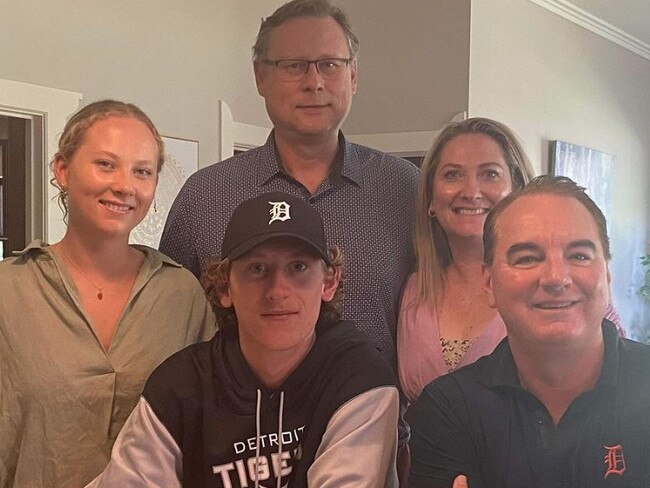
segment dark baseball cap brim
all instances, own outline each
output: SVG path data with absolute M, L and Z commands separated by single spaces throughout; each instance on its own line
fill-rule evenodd
M 331 264 L 330 257 L 326 254 L 312 241 L 296 234 L 285 232 L 280 232 L 276 233 L 269 233 L 252 237 L 241 243 L 229 251 L 228 257 L 231 262 L 240 258 L 257 246 L 269 240 L 277 238 L 290 238 L 301 241 L 309 246 L 314 253 L 323 259 L 327 264 Z

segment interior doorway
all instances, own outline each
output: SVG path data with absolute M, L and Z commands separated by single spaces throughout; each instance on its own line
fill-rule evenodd
M 82 98 L 80 93 L 0 79 L 0 117 L 5 117 L 4 122 L 5 131 L 0 139 L 8 140 L 9 119 L 18 119 L 11 123 L 13 134 L 14 126 L 23 128 L 23 136 L 15 135 L 16 142 L 6 151 L 14 155 L 14 149 L 22 143 L 24 154 L 15 156 L 16 162 L 12 172 L 12 180 L 25 179 L 22 183 L 12 183 L 13 193 L 9 194 L 8 177 L 4 171 L 6 156 L 3 162 L 2 193 L 3 223 L 7 223 L 9 215 L 24 226 L 22 230 L 11 231 L 16 237 L 15 244 L 4 246 L 8 239 L 1 242 L 0 259 L 16 249 L 20 249 L 32 240 L 39 238 L 47 242 L 57 242 L 65 232 L 63 215 L 56 202 L 57 190 L 49 184 L 50 175 L 48 163 L 57 151 L 57 142 L 69 115 L 76 111 Z M 7 233 L 6 224 L 3 235 Z
M 28 216 L 27 207 L 32 205 L 28 200 L 32 193 L 27 176 L 33 172 L 27 169 L 34 164 L 30 156 L 33 151 L 27 151 L 28 144 L 34 139 L 31 135 L 32 129 L 30 118 L 3 115 L 0 111 L 0 241 L 1 245 L 0 258 L 9 257 L 13 251 L 23 249 L 31 235 L 32 226 L 28 224 Z M 42 140 L 42 136 L 36 138 Z

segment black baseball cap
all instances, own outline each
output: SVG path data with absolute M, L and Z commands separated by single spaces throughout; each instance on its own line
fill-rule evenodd
M 278 237 L 290 237 L 298 239 L 309 245 L 326 263 L 330 263 L 322 220 L 319 214 L 310 204 L 298 197 L 280 192 L 270 192 L 244 201 L 236 208 L 227 225 L 221 250 L 221 259 L 229 258 L 232 262 L 241 257 L 256 246 L 270 239 Z

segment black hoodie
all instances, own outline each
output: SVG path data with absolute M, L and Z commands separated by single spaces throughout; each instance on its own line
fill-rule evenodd
M 314 346 L 278 390 L 267 390 L 251 370 L 241 351 L 236 332 L 219 331 L 211 341 L 193 345 L 175 354 L 155 370 L 145 386 L 142 403 L 154 413 L 148 415 L 173 438 L 177 473 L 184 487 L 307 487 L 309 469 L 321 455 L 322 471 L 308 479 L 332 482 L 332 486 L 393 486 L 392 466 L 381 465 L 392 462 L 396 439 L 397 393 L 391 368 L 350 321 L 317 326 Z M 376 470 L 374 482 L 367 482 L 365 470 Z M 109 478 L 108 468 L 103 483 L 91 486 L 118 486 L 106 482 Z M 116 450 L 123 449 L 124 440 L 117 439 Z M 337 455 L 325 454 L 330 448 L 341 450 Z M 325 446 L 324 436 L 329 432 L 331 445 Z M 334 482 L 338 475 L 332 471 L 342 470 L 340 481 Z M 151 466 L 130 467 L 147 471 Z M 349 454 L 358 454 L 357 459 L 350 458 Z M 127 479 L 112 476 L 113 481 Z

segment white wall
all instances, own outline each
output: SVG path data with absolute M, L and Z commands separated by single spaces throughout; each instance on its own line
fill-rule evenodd
M 0 44 L 11 49 L 0 49 L 0 78 L 83 93 L 82 105 L 101 98 L 112 97 L 137 103 L 150 115 L 164 135 L 199 140 L 201 166 L 218 160 L 218 99 L 224 100 L 230 106 L 235 122 L 270 127 L 262 99 L 257 93 L 252 72 L 251 49 L 262 17 L 270 15 L 284 0 L 194 0 L 189 3 L 172 0 L 112 0 L 58 0 L 54 2 L 0 0 Z M 345 131 L 352 134 L 414 132 L 438 129 L 454 115 L 467 109 L 469 21 L 469 0 L 413 0 L 403 5 L 389 0 L 378 0 L 369 14 L 366 0 L 340 0 L 339 4 L 348 12 L 361 41 L 361 63 L 359 88 Z
M 594 148 L 617 156 L 614 178 L 613 212 L 615 216 L 609 223 L 614 258 L 611 263 L 614 303 L 628 328 L 635 328 L 646 323 L 649 313 L 637 293 L 644 277 L 638 261 L 646 246 L 649 217 L 647 191 L 650 171 L 650 62 L 526 0 L 472 0 L 471 54 L 469 93 L 469 116 L 483 115 L 506 122 L 520 135 L 539 173 L 547 173 L 548 141 L 557 139 Z
M 219 141 L 217 136 L 218 100 L 222 99 L 252 120 L 264 120 L 264 107 L 254 88 L 250 66 L 250 47 L 258 27 L 260 14 L 253 14 L 248 6 L 259 4 L 259 11 L 270 9 L 263 1 L 215 0 L 194 0 L 187 2 L 172 0 L 83 0 L 59 0 L 55 2 L 0 0 L 0 78 L 78 92 L 84 95 L 82 105 L 101 98 L 112 97 L 136 103 L 152 117 L 164 135 L 199 140 L 201 165 L 216 161 Z
M 252 63 L 252 48 L 261 23 L 261 19 L 270 16 L 276 8 L 283 4 L 285 0 L 242 0 L 236 3 L 237 7 L 233 19 L 237 27 L 235 38 L 228 40 L 224 47 L 231 50 L 236 59 L 236 68 L 230 75 L 234 90 L 226 101 L 231 109 L 235 121 L 256 126 L 271 127 L 271 123 L 265 111 L 263 99 L 258 95 L 255 84 Z
M 358 91 L 345 129 L 349 134 L 416 133 L 424 141 L 426 132 L 435 130 L 457 113 L 469 109 L 470 115 L 486 115 L 506 122 L 520 134 L 539 171 L 546 168 L 548 140 L 559 139 L 592 147 L 618 156 L 615 183 L 614 219 L 611 223 L 615 303 L 628 324 L 641 322 L 644 310 L 636 294 L 643 272 L 634 265 L 645 247 L 649 216 L 646 189 L 650 180 L 650 62 L 524 0 L 472 0 L 471 42 L 468 18 L 469 0 L 411 0 L 402 3 L 389 0 L 340 0 L 361 40 L 360 77 Z M 59 0 L 55 2 L 0 0 L 0 78 L 82 93 L 85 103 L 107 96 L 132 101 L 149 113 L 164 135 L 200 140 L 200 165 L 218 160 L 218 99 L 228 102 L 236 122 L 270 127 L 262 101 L 255 89 L 251 64 L 251 49 L 261 17 L 269 15 L 283 0 L 137 0 Z
M 458 113 L 467 110 L 469 55 L 469 0 L 409 0 L 405 2 L 390 0 L 345 0 L 339 4 L 345 9 L 360 40 L 360 65 L 358 88 L 351 112 L 343 129 L 350 134 L 393 133 L 437 130 Z

